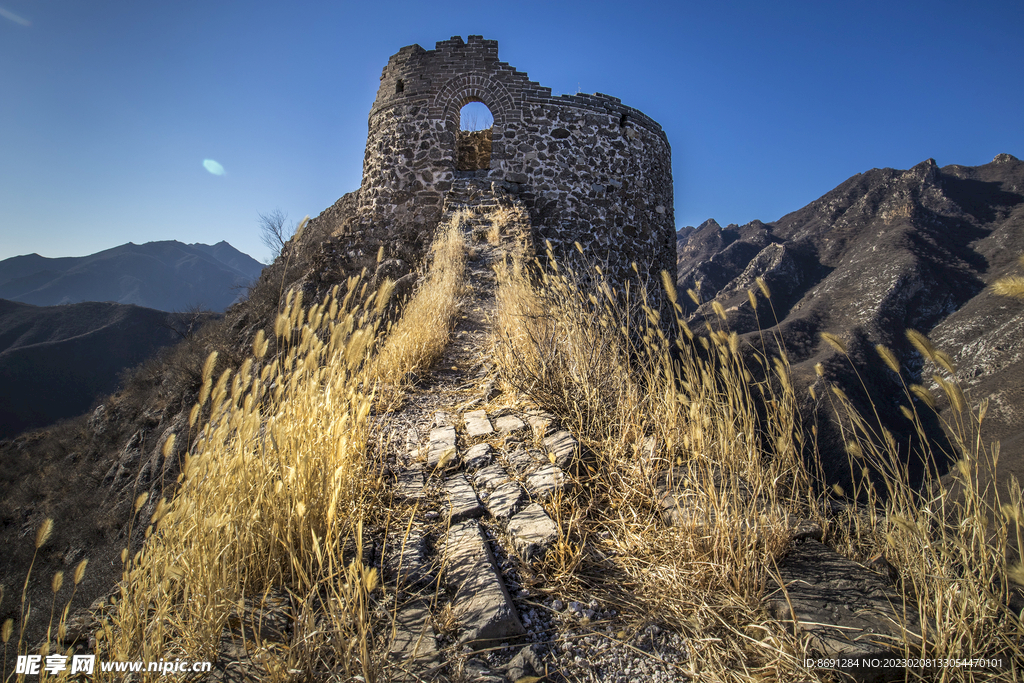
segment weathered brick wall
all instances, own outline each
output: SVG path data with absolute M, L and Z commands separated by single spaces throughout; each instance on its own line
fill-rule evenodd
M 490 164 L 492 145 L 492 129 L 476 131 L 459 131 L 457 135 L 457 156 L 456 171 L 472 171 L 490 168 Z
M 441 213 L 443 195 L 457 176 L 467 174 L 457 170 L 457 144 L 461 107 L 474 100 L 486 104 L 494 118 L 489 169 L 476 171 L 475 177 L 498 182 L 521 197 L 531 213 L 537 244 L 552 241 L 556 256 L 567 259 L 573 252 L 573 241 L 580 241 L 592 261 L 601 263 L 612 275 L 627 276 L 632 260 L 653 276 L 674 266 L 674 226 L 670 147 L 662 128 L 642 112 L 622 104 L 619 99 L 601 94 L 552 96 L 551 90 L 529 80 L 528 76 L 498 59 L 497 42 L 470 35 L 467 43 L 459 37 L 439 42 L 430 52 L 417 45 L 402 48 L 386 65 L 371 113 L 359 202 L 360 213 L 374 223 L 398 227 L 418 242 L 430 242 L 423 234 L 432 231 Z

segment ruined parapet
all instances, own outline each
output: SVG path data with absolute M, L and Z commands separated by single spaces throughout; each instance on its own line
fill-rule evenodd
M 634 260 L 644 275 L 655 276 L 674 267 L 674 214 L 669 142 L 659 125 L 641 112 L 622 104 L 619 99 L 601 94 L 552 96 L 551 90 L 531 81 L 527 75 L 498 60 L 497 42 L 470 35 L 467 43 L 459 37 L 439 42 L 430 52 L 417 45 L 402 48 L 386 65 L 371 113 L 358 208 L 364 219 L 417 243 L 426 244 L 442 213 L 444 194 L 452 188 L 453 181 L 468 174 L 482 180 L 497 182 L 519 196 L 529 211 L 538 246 L 550 239 L 556 258 L 570 258 L 576 240 L 583 246 L 588 259 L 615 277 L 626 277 Z M 489 161 L 478 144 L 458 157 L 460 108 L 473 101 L 485 103 L 494 117 Z

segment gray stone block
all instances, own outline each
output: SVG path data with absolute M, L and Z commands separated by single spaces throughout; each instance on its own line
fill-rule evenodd
M 518 433 L 526 429 L 527 425 L 518 417 L 514 415 L 504 415 L 496 419 L 494 423 L 497 430 L 500 434 L 511 434 Z
M 525 416 L 537 439 L 543 438 L 550 432 L 556 430 L 558 423 L 557 418 L 553 415 L 544 411 L 531 411 Z
M 435 634 L 432 626 L 427 600 L 417 600 L 398 609 L 392 626 L 389 656 L 393 663 L 388 672 L 387 680 L 402 683 L 427 680 L 436 680 L 436 676 L 443 665 L 444 661 L 438 648 Z
M 468 471 L 473 472 L 479 469 L 490 465 L 493 459 L 493 449 L 488 443 L 482 443 L 471 447 L 464 454 L 462 459 L 465 467 Z
M 425 585 L 432 580 L 430 563 L 427 553 L 425 533 L 414 525 L 408 532 L 403 528 L 400 535 L 390 537 L 384 555 L 384 572 L 389 585 L 404 590 Z
M 464 415 L 465 428 L 467 433 L 470 438 L 483 438 L 493 433 L 494 430 L 484 410 L 477 410 L 469 412 Z
M 543 444 L 554 457 L 554 463 L 563 469 L 571 465 L 577 454 L 577 442 L 568 431 L 561 430 L 545 438 Z
M 474 480 L 478 488 L 490 491 L 505 483 L 509 478 L 508 474 L 500 464 L 495 463 L 477 471 Z
M 504 520 L 508 519 L 518 511 L 523 498 L 524 491 L 518 482 L 510 481 L 495 488 L 486 499 L 486 506 L 488 511 L 495 519 Z
M 525 474 L 537 468 L 541 463 L 534 452 L 524 449 L 520 449 L 506 453 L 506 459 L 512 470 L 521 475 Z
M 508 529 L 518 552 L 526 559 L 545 554 L 546 550 L 558 539 L 558 528 L 540 505 L 536 503 L 532 503 L 513 517 L 508 524 Z
M 474 490 L 463 474 L 458 474 L 449 478 L 445 483 L 445 490 L 447 495 L 448 511 L 448 516 L 451 521 L 455 522 L 470 518 L 478 517 L 483 514 L 484 510 Z
M 526 484 L 535 498 L 545 500 L 565 487 L 565 478 L 561 469 L 555 465 L 549 464 L 540 467 L 525 477 Z
M 430 433 L 426 464 L 431 475 L 435 470 L 457 465 L 456 432 L 453 426 L 434 428 Z
M 782 583 L 768 598 L 768 606 L 775 618 L 790 624 L 804 637 L 812 657 L 842 660 L 881 658 L 902 652 L 906 637 L 912 646 L 919 643 L 917 636 L 921 632 L 916 605 L 908 604 L 879 575 L 844 557 L 817 541 L 809 539 L 795 544 L 791 552 L 778 565 Z M 855 680 L 869 682 L 903 679 L 905 672 L 901 669 L 838 667 Z
M 414 467 L 399 473 L 394 491 L 395 497 L 410 502 L 417 502 L 423 499 L 423 495 L 424 479 L 422 470 L 418 467 Z
M 447 535 L 445 580 L 454 597 L 454 610 L 463 630 L 459 639 L 461 644 L 479 647 L 524 633 L 524 629 L 495 563 L 492 552 L 478 524 L 474 521 L 467 521 L 452 527 Z

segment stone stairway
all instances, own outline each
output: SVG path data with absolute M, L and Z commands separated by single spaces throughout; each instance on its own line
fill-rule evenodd
M 488 241 L 492 212 L 498 208 L 515 208 L 516 200 L 499 188 L 470 179 L 458 180 L 446 197 L 444 220 L 467 208 L 474 214 L 463 222 L 472 256 L 468 264 L 468 288 L 460 318 L 444 356 L 408 399 L 397 422 L 406 425 L 406 451 L 394 464 L 394 498 L 408 513 L 402 533 L 385 545 L 383 566 L 386 584 L 396 590 L 391 647 L 393 666 L 390 680 L 447 680 L 456 669 L 445 652 L 474 652 L 522 641 L 528 630 L 521 615 L 531 595 L 520 585 L 518 569 L 543 556 L 558 540 L 560 531 L 543 504 L 567 489 L 571 481 L 566 471 L 576 453 L 576 441 L 566 432 L 554 433 L 555 419 L 538 411 L 503 410 L 489 414 L 480 407 L 494 394 L 494 368 L 486 361 L 490 327 L 495 308 L 493 265 L 524 242 L 518 234 L 502 234 Z

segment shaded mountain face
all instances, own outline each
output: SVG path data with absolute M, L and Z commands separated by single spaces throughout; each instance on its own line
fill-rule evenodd
M 919 330 L 953 358 L 958 378 L 974 403 L 988 396 L 990 402 L 985 437 L 1002 441 L 1002 466 L 1024 480 L 1024 303 L 995 295 L 988 286 L 999 277 L 1020 272 L 1015 258 L 1024 253 L 1024 162 L 1004 153 L 981 167 L 947 166 L 940 169 L 931 158 L 908 170 L 876 169 L 855 176 L 811 204 L 772 223 L 722 227 L 709 220 L 678 241 L 677 281 L 690 323 L 696 331 L 715 318 L 709 303 L 718 301 L 726 311 L 729 327 L 755 341 L 757 328 L 779 328 L 805 401 L 811 400 L 805 387 L 817 383 L 819 400 L 825 392 L 813 369 L 821 362 L 827 378 L 837 381 L 864 410 L 871 410 L 862 387 L 845 359 L 820 339 L 820 332 L 830 332 L 844 341 L 887 428 L 897 434 L 906 434 L 908 424 L 898 409 L 907 403 L 897 376 L 884 367 L 873 347 L 882 343 L 897 352 L 905 379 L 933 389 L 943 418 L 951 417 L 932 374 L 940 372 L 908 343 L 903 333 L 908 328 Z M 840 480 L 848 465 L 839 435 L 825 432 L 822 443 L 827 474 Z M 761 276 L 771 290 L 771 306 L 759 305 L 756 314 L 748 302 L 747 290 L 756 289 L 756 278 Z M 694 305 L 684 291 L 699 289 L 702 306 Z M 942 430 L 936 420 L 928 428 L 941 443 Z
M 92 301 L 103 301 L 130 304 L 166 311 L 184 311 L 198 307 L 221 312 L 244 295 L 244 289 L 258 277 L 264 266 L 224 241 L 215 245 L 185 244 L 175 241 L 161 241 L 137 245 L 131 243 L 83 257 L 47 258 L 34 254 L 0 260 L 0 298 L 43 306 Z
M 148 359 L 160 348 L 180 341 L 184 332 L 180 316 L 138 306 L 95 302 L 52 307 L 39 307 L 0 299 L 0 439 L 86 412 L 98 398 L 110 393 L 118 386 L 119 373 Z

